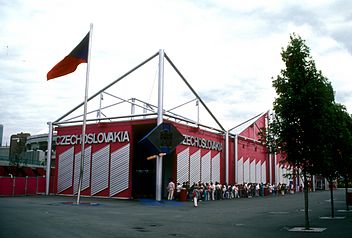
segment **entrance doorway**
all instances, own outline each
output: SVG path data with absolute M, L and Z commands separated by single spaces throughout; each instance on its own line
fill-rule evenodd
M 147 148 L 140 144 L 138 142 L 142 139 L 152 130 L 156 127 L 156 124 L 143 124 L 139 125 L 133 125 L 133 147 L 132 170 L 132 198 L 148 198 L 155 199 L 156 187 L 156 159 L 148 160 L 147 161 L 147 157 L 151 155 Z M 162 198 L 165 198 L 167 195 L 167 191 L 168 179 L 173 177 L 173 167 L 175 154 L 173 153 L 163 157 L 162 192 Z
M 149 155 L 147 149 L 138 143 L 138 142 L 154 128 L 156 124 L 143 124 L 133 126 L 133 136 L 134 140 L 133 145 L 132 171 L 132 194 L 133 198 L 154 198 L 155 196 L 156 164 L 155 160 L 146 160 Z

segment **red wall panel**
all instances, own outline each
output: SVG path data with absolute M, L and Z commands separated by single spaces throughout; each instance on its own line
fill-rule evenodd
M 25 194 L 26 186 L 26 178 L 24 177 L 18 177 L 13 180 L 15 180 L 14 182 L 15 184 L 14 195 L 23 195 Z
M 35 177 L 28 177 L 27 180 L 26 185 L 27 183 L 26 195 L 32 195 L 36 194 L 37 186 L 37 178 Z
M 235 165 L 234 160 L 235 156 L 234 145 L 234 141 L 235 140 L 231 139 L 229 141 L 229 184 L 231 184 L 231 185 L 235 183 Z
M 45 193 L 46 182 L 46 178 L 41 176 L 41 177 L 36 178 L 38 179 L 37 184 L 38 184 L 37 191 L 39 193 Z M 54 179 L 55 178 L 51 177 L 50 181 L 54 181 Z
M 92 136 L 96 136 L 95 140 L 100 142 L 98 143 L 86 143 L 84 148 L 92 147 L 91 153 L 90 176 L 90 185 L 88 188 L 81 191 L 81 195 L 91 196 L 92 168 L 92 158 L 94 153 L 107 146 L 109 146 L 109 155 L 103 159 L 107 160 L 103 163 L 108 163 L 109 170 L 110 172 L 110 167 L 111 153 L 128 144 L 132 145 L 133 141 L 132 134 L 132 124 L 129 122 L 116 122 L 112 123 L 103 123 L 93 124 L 87 125 L 86 130 L 86 134 Z M 75 143 L 74 145 L 68 144 L 69 145 L 61 144 L 56 146 L 57 151 L 56 170 L 56 175 L 58 175 L 58 166 L 60 159 L 60 155 L 67 150 L 73 146 L 74 148 L 74 161 L 76 154 L 80 153 L 81 149 L 81 143 Z M 62 136 L 71 135 L 81 135 L 82 126 L 68 126 L 66 127 L 60 127 L 56 130 L 58 131 L 58 136 Z M 128 134 L 129 141 L 119 142 L 119 135 L 116 142 L 108 139 L 109 132 L 116 133 L 122 132 L 121 137 L 122 139 L 122 135 L 125 130 Z M 132 177 L 132 159 L 131 152 L 130 150 L 129 171 L 130 169 L 129 178 L 129 187 L 126 191 L 122 191 L 121 194 L 124 198 L 125 196 L 131 197 L 132 191 L 131 185 Z M 108 182 L 108 188 L 107 188 L 93 195 L 96 196 L 109 197 L 109 178 L 110 174 L 109 172 L 107 176 Z M 74 162 L 73 160 L 72 168 L 73 172 L 72 177 L 72 186 L 61 193 L 73 195 L 73 186 L 75 174 L 74 173 Z M 104 134 L 106 139 L 104 142 L 103 139 L 99 141 L 100 135 Z M 55 181 L 55 186 L 57 189 L 58 176 L 56 176 Z M 74 136 L 73 142 L 76 140 Z M 114 196 L 121 196 L 118 194 Z M 89 138 L 93 141 L 92 137 Z
M 0 195 L 3 196 L 12 196 L 13 194 L 13 185 L 14 179 L 12 178 L 0 178 Z
M 0 196 L 9 196 L 30 195 L 37 195 L 35 194 L 45 193 L 45 187 L 46 181 L 45 177 L 40 176 L 38 177 L 18 177 L 10 178 L 8 177 L 0 178 Z
M 181 124 L 178 124 L 174 123 L 174 126 L 178 129 L 181 134 L 202 139 L 209 140 L 215 142 L 221 143 L 221 147 L 220 151 L 196 146 L 182 144 L 182 143 L 176 147 L 176 154 L 180 153 L 182 151 L 188 147 L 189 147 L 190 151 L 190 155 L 191 155 L 196 152 L 196 151 L 201 150 L 201 157 L 210 151 L 211 151 L 211 159 L 215 156 L 220 153 L 220 183 L 224 183 L 225 181 L 225 142 L 224 135 L 203 130 L 198 128 L 185 125 Z M 210 182 L 208 181 L 202 181 L 205 182 Z M 176 166 L 175 169 L 176 171 Z

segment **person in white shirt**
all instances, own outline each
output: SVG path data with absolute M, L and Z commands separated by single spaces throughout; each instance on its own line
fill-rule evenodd
M 181 191 L 182 189 L 182 185 L 179 183 L 177 183 L 176 190 L 176 199 L 179 200 Z
M 175 185 L 173 181 L 171 180 L 173 179 L 169 179 L 169 183 L 167 188 L 168 192 L 168 200 L 173 200 L 173 196 L 175 188 Z
M 198 187 L 197 185 L 195 186 L 194 187 L 192 195 L 193 199 L 194 207 L 198 207 L 198 200 L 199 194 Z

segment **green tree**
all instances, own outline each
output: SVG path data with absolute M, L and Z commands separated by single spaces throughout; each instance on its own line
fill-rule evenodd
M 335 160 L 338 177 L 342 177 L 344 179 L 345 185 L 346 205 L 346 209 L 349 210 L 348 202 L 347 199 L 348 185 L 352 175 L 352 119 L 346 109 L 343 105 L 337 105 L 336 117 L 332 124 L 336 129 L 336 130 L 332 137 L 332 140 L 334 144 L 333 151 L 333 155 Z
M 334 217 L 334 208 L 333 189 L 333 185 L 334 181 L 338 179 L 340 175 L 346 175 L 346 169 L 344 169 L 348 161 L 351 157 L 351 138 L 351 132 L 348 127 L 350 120 L 349 114 L 347 113 L 346 109 L 343 105 L 335 103 L 331 105 L 330 112 L 327 116 L 327 120 L 329 121 L 329 126 L 325 128 L 324 135 L 324 143 L 326 150 L 324 155 L 324 159 L 320 163 L 318 169 L 318 173 L 327 179 L 329 183 L 330 195 L 331 199 L 331 217 Z
M 310 50 L 306 45 L 304 40 L 296 34 L 292 34 L 287 48 L 282 50 L 281 54 L 285 67 L 273 81 L 273 87 L 275 88 L 277 95 L 273 104 L 274 116 L 272 121 L 269 126 L 270 130 L 266 131 L 268 150 L 285 155 L 285 162 L 298 169 L 303 176 L 304 186 L 305 222 L 305 228 L 309 230 L 308 201 L 308 177 L 318 172 L 319 164 L 324 157 L 324 153 L 330 149 L 324 142 L 325 130 L 329 124 L 329 120 L 326 116 L 331 108 L 334 98 L 333 88 L 326 78 L 316 68 L 315 63 L 310 54 Z

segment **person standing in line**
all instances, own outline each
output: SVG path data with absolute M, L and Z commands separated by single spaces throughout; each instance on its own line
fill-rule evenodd
M 175 188 L 175 185 L 173 181 L 171 180 L 173 179 L 169 179 L 169 183 L 167 188 L 168 192 L 168 200 L 173 200 L 173 196 Z
M 216 200 L 221 200 L 222 198 L 221 199 L 222 195 L 222 186 L 219 182 L 215 182 L 215 185 L 216 189 L 215 194 Z
M 227 199 L 228 197 L 228 191 L 227 184 L 226 182 L 223 186 L 222 184 L 221 193 L 221 199 Z
M 255 186 L 255 197 L 258 197 L 260 194 L 260 186 L 258 182 Z
M 198 207 L 198 196 L 199 196 L 198 194 L 199 190 L 198 192 L 198 186 L 194 186 L 193 192 L 192 194 L 194 205 L 194 207 Z
M 180 194 L 182 189 L 182 185 L 179 183 L 177 183 L 176 190 L 176 200 L 180 200 Z
M 237 184 L 235 184 L 233 188 L 234 192 L 234 197 L 236 198 L 240 198 L 239 192 L 239 188 Z
M 211 183 L 210 181 L 210 200 L 214 201 L 215 199 L 215 186 L 212 181 Z
M 211 184 L 207 183 L 206 182 L 204 191 L 205 197 L 205 201 L 209 201 L 210 199 L 210 185 Z

